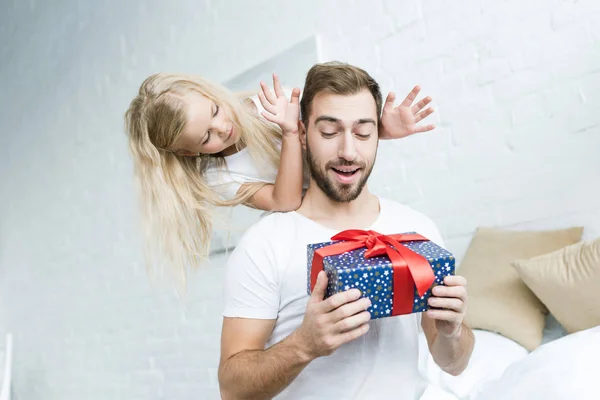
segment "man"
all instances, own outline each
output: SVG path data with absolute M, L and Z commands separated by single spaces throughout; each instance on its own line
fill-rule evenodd
M 369 302 L 356 288 L 324 299 L 328 277 L 321 271 L 311 297 L 307 296 L 307 244 L 328 241 L 337 232 L 348 229 L 370 229 L 385 234 L 415 231 L 443 246 L 438 229 L 427 217 L 407 207 L 371 194 L 366 185 L 376 158 L 382 99 L 378 84 L 363 70 L 346 64 L 328 63 L 313 66 L 307 75 L 301 105 L 301 140 L 306 152 L 311 174 L 311 181 L 300 208 L 294 212 L 273 214 L 265 217 L 247 231 L 228 261 L 219 376 L 222 398 L 227 399 L 268 399 L 273 397 L 291 399 L 417 399 L 427 386 L 418 371 L 418 340 L 419 326 L 424 330 L 432 357 L 443 370 L 454 375 L 461 373 L 468 363 L 474 342 L 472 332 L 463 323 L 467 297 L 465 279 L 458 276 L 446 277 L 444 286 L 435 287 L 429 304 L 436 309 L 422 313 L 370 320 Z

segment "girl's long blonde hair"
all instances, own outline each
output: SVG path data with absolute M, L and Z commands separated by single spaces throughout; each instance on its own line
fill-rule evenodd
M 230 117 L 232 122 L 241 133 L 238 148 L 247 147 L 248 152 L 260 167 L 278 166 L 280 153 L 278 145 L 281 135 L 280 129 L 254 114 L 241 102 L 243 96 L 235 95 L 222 86 L 197 76 L 159 73 L 148 77 L 142 84 L 137 95 L 132 101 L 125 115 L 130 150 L 133 158 L 136 182 L 141 202 L 141 213 L 146 261 L 150 268 L 158 268 L 174 274 L 181 283 L 185 283 L 188 268 L 197 266 L 208 259 L 215 207 L 229 207 L 246 203 L 264 184 L 247 185 L 233 200 L 223 200 L 207 183 L 203 173 L 213 161 L 225 167 L 225 160 L 220 155 L 179 156 L 167 150 L 183 132 L 187 119 L 186 93 L 196 92 L 217 103 Z

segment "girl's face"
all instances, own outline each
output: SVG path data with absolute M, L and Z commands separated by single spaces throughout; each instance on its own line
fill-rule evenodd
M 185 101 L 187 104 L 187 121 L 182 134 L 171 147 L 172 151 L 179 155 L 188 156 L 195 156 L 199 153 L 204 154 L 214 154 L 223 152 L 226 156 L 229 148 L 235 149 L 234 145 L 239 140 L 239 133 L 237 129 L 230 118 L 221 107 L 213 101 L 198 93 L 192 92 L 186 96 Z

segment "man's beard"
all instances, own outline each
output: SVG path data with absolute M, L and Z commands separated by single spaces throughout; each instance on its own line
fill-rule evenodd
M 329 199 L 337 202 L 344 203 L 350 202 L 356 199 L 361 193 L 372 171 L 373 164 L 367 169 L 365 163 L 356 163 L 341 159 L 335 161 L 331 161 L 326 164 L 323 171 L 313 158 L 307 142 L 306 157 L 312 178 Z M 349 184 L 344 184 L 334 181 L 334 179 L 329 177 L 327 173 L 332 168 L 337 166 L 354 166 L 360 168 L 361 178 L 357 183 Z

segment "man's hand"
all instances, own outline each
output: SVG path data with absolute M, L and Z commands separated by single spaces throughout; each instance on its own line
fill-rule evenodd
M 464 277 L 456 275 L 449 275 L 444 278 L 444 286 L 440 285 L 436 286 L 432 289 L 432 295 L 428 300 L 428 304 L 436 309 L 429 309 L 426 313 L 431 319 L 435 320 L 435 324 L 438 334 L 448 338 L 459 334 L 465 316 L 467 303 L 467 282 Z
M 324 300 L 325 293 L 327 286 L 327 277 L 324 271 L 320 271 L 316 284 L 307 305 L 306 312 L 301 327 L 294 332 L 296 342 L 310 359 L 329 355 L 342 345 L 354 340 L 368 332 L 369 328 L 370 314 L 367 310 L 371 304 L 369 298 L 360 298 L 361 294 L 357 288 L 336 294 Z
M 414 105 L 412 104 L 421 90 L 419 86 L 415 86 L 400 105 L 394 108 L 395 94 L 392 92 L 389 93 L 384 104 L 379 135 L 380 139 L 397 139 L 406 137 L 413 134 L 430 131 L 436 127 L 433 124 L 417 126 L 418 123 L 433 113 L 435 111 L 431 107 L 424 109 L 432 100 L 429 96 L 420 101 Z

